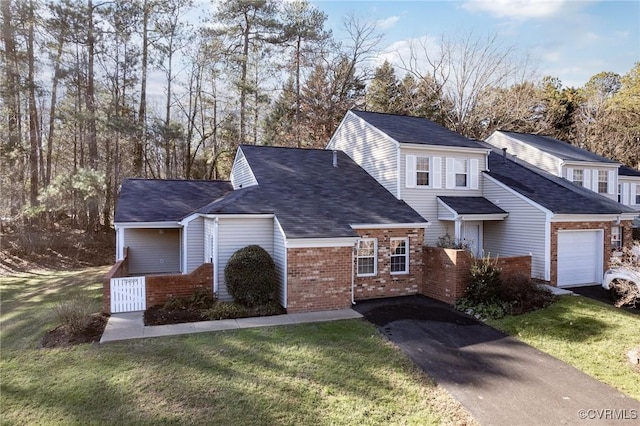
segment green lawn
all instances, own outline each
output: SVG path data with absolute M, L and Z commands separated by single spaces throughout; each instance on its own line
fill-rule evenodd
M 100 280 L 105 270 L 96 268 L 77 272 L 32 274 L 0 278 L 1 315 L 0 403 L 2 424 L 221 424 L 225 425 L 322 424 L 458 424 L 473 423 L 466 412 L 444 391 L 419 372 L 400 352 L 385 341 L 371 325 L 361 320 L 197 334 L 177 337 L 148 339 L 102 345 L 83 345 L 62 349 L 37 349 L 38 342 L 43 333 L 56 325 L 50 308 L 58 301 L 77 291 L 87 292 L 100 299 Z
M 581 297 L 563 296 L 555 303 L 547 308 L 519 316 L 511 316 L 498 320 L 487 321 L 489 324 L 504 331 L 537 348 L 570 364 L 588 374 L 606 383 L 635 398 L 640 400 L 640 370 L 632 368 L 627 361 L 626 354 L 629 350 L 640 346 L 640 316 L 634 315 L 600 302 Z

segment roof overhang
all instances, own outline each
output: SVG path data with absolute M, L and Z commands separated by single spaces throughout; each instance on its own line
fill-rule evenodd
M 437 198 L 438 204 L 444 208 L 445 212 L 438 209 L 438 220 L 447 221 L 474 221 L 497 220 L 504 220 L 509 214 L 508 212 L 492 213 L 480 213 L 476 214 L 472 213 L 465 213 L 461 214 L 455 210 L 452 206 L 448 205 L 444 200 Z
M 573 160 L 565 159 L 561 159 L 561 165 L 565 167 L 601 167 L 618 168 L 620 165 L 620 163 L 614 162 L 607 162 L 603 161 L 599 162 L 594 160 L 594 161 Z
M 123 228 L 181 228 L 182 226 L 181 222 L 175 221 L 164 221 L 160 222 L 118 222 L 114 223 L 114 229 Z
M 617 214 L 554 214 L 551 218 L 551 222 L 603 222 L 609 221 L 613 222 L 626 221 L 630 221 L 637 217 L 638 213 L 619 213 Z
M 382 224 L 352 224 L 350 225 L 352 229 L 390 229 L 413 228 L 427 228 L 432 224 L 429 222 L 418 222 L 416 223 L 404 223 Z
M 477 147 L 479 148 L 456 146 L 447 146 L 439 145 L 421 144 L 401 142 L 400 146 L 401 148 L 418 149 L 426 149 L 436 151 L 451 152 L 452 150 L 457 152 L 476 153 L 488 153 L 493 150 L 489 148 Z

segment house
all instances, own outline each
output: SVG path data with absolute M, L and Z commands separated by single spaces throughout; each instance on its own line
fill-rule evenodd
M 224 277 L 225 264 L 234 252 L 250 244 L 259 244 L 273 257 L 279 277 L 278 300 L 289 313 L 350 307 L 354 300 L 419 293 L 422 282 L 422 243 L 428 222 L 403 201 L 395 197 L 342 152 L 242 145 L 237 151 L 230 182 L 149 180 L 129 179 L 123 182 L 115 219 L 118 261 L 128 258 L 129 274 L 155 274 L 160 273 L 191 274 L 204 264 L 213 265 L 213 290 L 220 299 L 230 300 Z
M 568 286 L 599 282 L 607 266 L 614 236 L 618 235 L 623 243 L 629 243 L 631 221 L 636 214 L 633 210 L 616 202 L 617 169 L 620 164 L 604 159 L 598 163 L 594 157 L 576 157 L 562 160 L 525 144 L 513 144 L 508 155 L 495 154 L 496 147 L 503 147 L 495 140 L 504 137 L 497 134 L 489 144 L 468 139 L 423 118 L 351 110 L 347 113 L 329 143 L 328 149 L 341 149 L 398 198 L 404 200 L 431 223 L 424 243 L 434 246 L 440 237 L 449 234 L 457 241 L 468 244 L 476 255 L 517 256 L 530 253 L 532 257 L 532 277 L 553 285 Z M 601 194 L 581 188 L 554 175 L 581 167 L 585 168 L 591 163 L 589 181 L 602 190 Z M 533 166 L 521 161 L 522 156 L 533 162 Z M 606 178 L 604 186 L 599 183 L 600 177 Z

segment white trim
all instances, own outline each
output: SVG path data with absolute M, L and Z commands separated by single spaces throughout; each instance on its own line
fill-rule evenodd
M 338 247 L 353 247 L 360 237 L 338 237 L 334 238 L 307 238 L 285 239 L 285 246 L 287 249 L 292 248 L 315 248 Z
M 450 153 L 453 151 L 463 153 L 473 153 L 478 154 L 491 152 L 492 150 L 488 148 L 477 148 L 454 146 L 430 145 L 424 144 L 406 143 L 402 143 L 402 148 L 413 149 L 420 149 L 432 151 L 432 150 L 445 152 L 446 153 Z
M 502 188 L 506 190 L 517 197 L 543 212 L 553 215 L 553 212 L 532 200 L 509 187 L 496 179 L 485 173 L 483 173 L 483 176 Z
M 404 223 L 382 224 L 352 224 L 349 226 L 353 229 L 391 229 L 414 228 L 426 228 L 432 224 L 429 222 L 418 222 L 416 223 Z
M 276 216 L 273 214 L 207 214 L 203 217 L 214 219 L 216 218 L 227 219 L 246 219 L 267 218 L 273 218 Z
M 566 160 L 544 151 L 549 155 L 553 156 L 561 161 L 562 166 L 572 166 L 575 168 L 596 167 L 601 168 L 605 168 L 609 167 L 617 169 L 621 164 L 617 162 L 593 161 L 570 160 Z
M 396 195 L 397 199 L 402 199 L 402 190 L 401 185 L 402 181 L 401 170 L 401 151 L 399 145 L 396 143 L 397 144 L 396 149 L 396 166 L 397 188 L 397 193 Z
M 510 215 L 507 213 L 494 213 L 492 214 L 467 214 L 456 216 L 462 221 L 473 221 L 494 220 L 503 220 Z
M 404 275 L 409 274 L 410 270 L 410 242 L 408 237 L 391 237 L 389 241 L 389 247 L 390 275 Z M 405 241 L 405 254 L 404 252 L 406 270 L 402 271 L 393 272 L 391 271 L 392 265 L 391 265 L 394 254 L 392 250 L 392 241 Z M 394 256 L 400 256 L 399 254 Z
M 545 240 L 544 263 L 544 281 L 551 281 L 551 219 L 553 215 L 551 212 L 547 212 L 545 220 Z
M 377 272 L 378 248 L 378 242 L 377 238 L 372 238 L 368 237 L 366 238 L 359 238 L 356 243 L 355 258 L 356 262 L 356 266 L 359 266 L 358 263 L 361 258 L 366 259 L 373 258 L 373 273 L 360 274 L 357 268 L 356 273 L 358 277 L 372 277 L 377 276 L 378 270 Z M 366 241 L 373 241 L 373 256 L 360 256 L 358 252 L 360 248 L 360 243 Z
M 285 276 L 283 278 L 284 306 L 283 306 L 286 310 L 288 303 L 288 260 L 286 242 L 286 236 L 277 218 L 278 217 L 274 217 L 274 224 L 277 228 L 281 234 L 283 239 L 284 244 L 283 248 L 284 252 L 284 263 L 283 267 L 284 267 L 283 275 Z
M 187 247 L 188 235 L 188 224 L 185 224 L 183 228 L 181 229 L 182 235 L 182 247 L 181 252 L 183 253 L 182 256 L 182 274 L 184 274 L 188 273 L 187 268 L 187 263 L 188 251 Z
M 123 260 L 124 256 L 125 239 L 124 234 L 124 228 L 118 227 L 115 228 L 116 232 L 116 261 L 118 261 Z
M 609 214 L 556 214 L 551 218 L 551 222 L 556 222 L 560 223 L 565 222 L 597 222 L 623 220 L 631 220 L 638 215 L 636 213 L 613 213 Z
M 216 216 L 214 219 L 213 234 L 214 243 L 213 247 L 213 251 L 212 255 L 214 268 L 214 287 L 213 291 L 217 296 L 219 283 L 218 269 L 219 261 L 218 256 L 219 252 L 218 247 L 219 249 L 219 220 Z
M 202 216 L 200 213 L 194 213 L 182 219 L 179 223 L 180 225 L 185 226 L 189 224 L 192 221 Z
M 164 221 L 160 222 L 124 222 L 114 223 L 114 229 L 125 228 L 181 228 L 182 226 L 180 222 L 172 221 Z

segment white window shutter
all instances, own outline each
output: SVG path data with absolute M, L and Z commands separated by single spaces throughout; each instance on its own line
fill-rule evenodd
M 589 169 L 584 169 L 583 176 L 583 183 L 584 187 L 591 190 L 592 189 L 591 170 Z
M 630 203 L 631 185 L 628 183 L 622 183 L 621 196 L 621 203 L 625 205 L 629 205 Z
M 629 190 L 630 198 L 630 204 L 635 205 L 636 203 L 636 198 L 637 184 L 633 183 L 631 183 L 630 186 L 630 192 Z
M 431 173 L 432 175 L 432 187 L 439 190 L 442 186 L 442 161 L 441 157 L 432 157 Z
M 455 188 L 455 160 L 456 159 L 447 157 L 446 160 L 446 187 L 447 189 L 451 189 Z
M 608 184 L 607 193 L 610 194 L 616 194 L 617 183 L 616 180 L 616 171 L 613 170 L 609 170 L 608 175 Z
M 478 172 L 479 174 L 478 168 L 479 170 L 479 163 L 477 159 L 471 159 L 469 163 L 470 165 L 469 175 L 470 183 L 470 189 L 478 189 L 479 179 Z
M 599 184 L 598 186 L 599 178 L 599 171 L 596 169 L 595 168 L 592 172 L 592 185 L 591 187 L 592 191 L 597 192 L 598 192 L 598 190 Z
M 566 171 L 566 179 L 569 181 L 573 182 L 573 168 L 567 168 Z
M 416 170 L 416 155 L 406 155 L 406 179 L 405 186 L 408 188 L 415 188 L 417 183 Z

